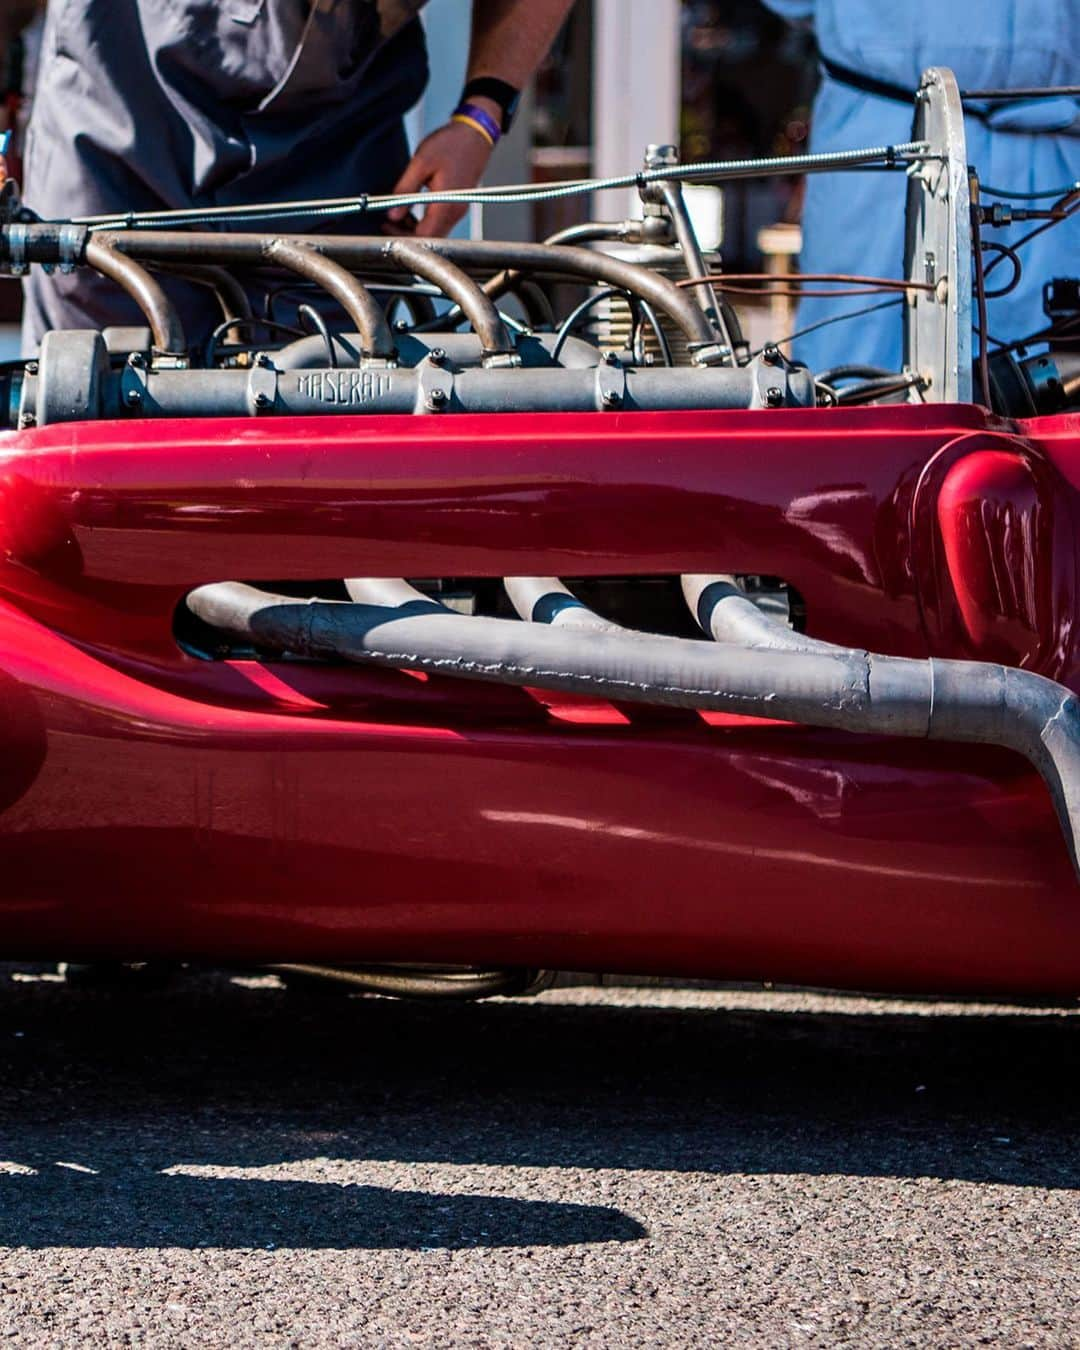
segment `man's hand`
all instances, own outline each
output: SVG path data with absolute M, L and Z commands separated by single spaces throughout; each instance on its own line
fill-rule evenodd
M 573 0 L 473 0 L 468 79 L 492 75 L 521 90 L 528 83 L 573 5 Z M 400 193 L 474 188 L 479 183 L 494 149 L 478 131 L 462 123 L 449 123 L 431 134 L 421 143 L 394 190 Z M 440 204 L 429 206 L 414 233 L 423 236 L 444 236 L 468 210 L 463 204 Z M 401 207 L 388 213 L 388 233 L 411 233 L 409 208 Z M 503 111 L 495 101 L 478 96 L 469 100 L 482 108 L 501 126 Z
M 422 141 L 394 189 L 395 193 L 419 193 L 424 189 L 438 191 L 473 188 L 478 185 L 487 167 L 493 149 L 477 131 L 467 125 L 451 122 L 437 129 Z M 469 209 L 460 204 L 434 204 L 426 208 L 423 218 L 415 228 L 415 235 L 433 237 L 445 236 Z M 400 207 L 388 212 L 389 232 L 407 233 L 410 208 Z

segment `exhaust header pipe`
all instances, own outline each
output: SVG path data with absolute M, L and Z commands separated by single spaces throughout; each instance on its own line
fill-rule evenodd
M 808 651 L 605 632 L 583 633 L 572 628 L 359 603 L 295 600 L 236 582 L 201 586 L 187 597 L 190 609 L 205 622 L 263 648 L 462 677 L 491 683 L 559 690 L 619 700 L 741 714 L 856 732 L 996 745 L 1024 754 L 1047 783 L 1075 869 L 1080 877 L 1080 703 L 1069 690 L 1049 679 L 1021 670 L 988 663 L 899 658 L 825 645 Z

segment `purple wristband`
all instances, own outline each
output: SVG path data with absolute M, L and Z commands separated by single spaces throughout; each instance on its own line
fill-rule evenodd
M 466 101 L 458 105 L 452 116 L 452 120 L 460 119 L 470 124 L 475 124 L 476 128 L 489 139 L 493 147 L 502 136 L 502 130 L 499 124 L 485 109 L 474 103 Z

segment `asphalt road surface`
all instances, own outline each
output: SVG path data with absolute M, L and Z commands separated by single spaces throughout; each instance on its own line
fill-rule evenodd
M 187 978 L 163 993 L 77 992 L 34 973 L 0 967 L 0 1333 L 16 1345 L 519 1346 L 1060 1346 L 1080 1344 L 1080 1023 L 1072 1012 L 715 991 L 558 990 L 531 1001 L 438 1008 L 363 998 L 311 998 L 219 973 Z

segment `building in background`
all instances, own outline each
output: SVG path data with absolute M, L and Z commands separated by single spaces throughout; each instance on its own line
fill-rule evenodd
M 512 134 L 498 149 L 490 182 L 540 182 L 594 175 L 606 178 L 636 169 L 649 142 L 679 144 L 684 159 L 723 159 L 801 152 L 807 143 L 809 109 L 817 79 L 812 34 L 784 22 L 757 0 L 580 0 L 538 75 Z M 734 183 L 723 192 L 724 250 L 727 266 L 755 270 L 760 265 L 759 230 L 798 215 L 798 179 Z M 465 68 L 470 0 L 431 0 L 424 13 L 432 48 L 440 53 L 428 93 L 411 121 L 416 136 L 445 119 L 459 94 Z M 533 208 L 499 208 L 471 221 L 471 230 L 491 237 L 540 238 L 589 216 L 615 218 L 638 212 L 633 190 L 539 204 Z

